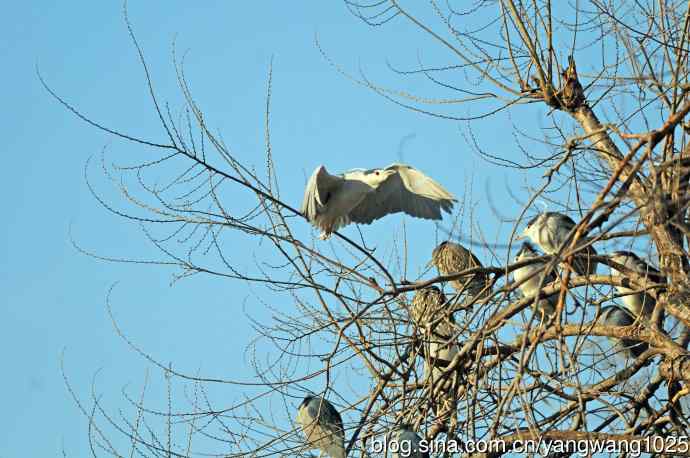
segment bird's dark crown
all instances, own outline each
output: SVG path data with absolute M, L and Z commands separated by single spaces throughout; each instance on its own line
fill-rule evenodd
M 630 251 L 622 250 L 618 250 L 620 251 L 615 251 L 611 253 L 611 256 L 619 256 L 630 257 L 634 259 L 640 260 L 639 256 L 637 256 L 634 252 Z
M 305 406 L 313 399 L 315 398 L 315 396 L 311 394 L 305 397 L 300 405 L 300 407 Z
M 528 228 L 535 224 L 542 215 L 546 218 L 554 218 L 562 220 L 567 222 L 571 224 L 575 224 L 574 220 L 569 216 L 565 214 L 557 212 L 545 212 L 538 214 L 534 217 L 528 222 L 526 227 Z
M 601 315 L 607 323 L 611 324 L 622 325 L 628 325 L 632 324 L 635 320 L 634 315 L 630 311 L 625 308 L 618 305 L 614 305 L 603 308 Z
M 542 214 L 538 214 L 535 216 L 530 220 L 528 222 L 526 226 L 528 228 L 532 226 L 532 225 L 536 223 L 536 222 Z
M 518 251 L 516 255 L 516 257 L 520 256 L 524 252 L 537 253 L 536 249 L 528 242 L 526 241 L 522 243 L 521 247 Z

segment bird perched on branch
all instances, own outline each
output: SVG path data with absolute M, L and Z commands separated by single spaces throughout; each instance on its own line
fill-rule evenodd
M 518 239 L 528 238 L 542 249 L 546 253 L 552 255 L 558 254 L 562 247 L 570 242 L 572 236 L 571 232 L 575 228 L 576 224 L 569 216 L 556 212 L 545 212 L 530 220 Z M 587 246 L 581 250 L 573 257 L 572 266 L 575 272 L 580 275 L 589 275 L 594 274 L 596 270 L 597 262 L 589 258 L 597 254 L 593 247 Z
M 620 271 L 611 265 L 610 269 L 611 275 L 629 277 L 643 288 L 658 281 L 663 281 L 663 276 L 659 271 L 638 257 L 635 253 L 628 251 L 617 251 L 610 254 L 610 259 L 616 263 L 621 265 L 626 269 L 632 272 L 632 274 L 625 271 Z M 621 299 L 627 309 L 636 316 L 642 315 L 648 317 L 651 315 L 655 305 L 655 299 L 647 293 L 638 291 L 622 286 L 616 286 L 617 291 L 623 295 Z
M 435 416 L 446 428 L 454 429 L 457 424 L 457 407 L 456 392 L 461 383 L 459 370 L 455 369 L 448 372 L 448 367 L 460 351 L 459 345 L 453 336 L 443 336 L 436 334 L 427 335 L 424 350 L 424 379 L 428 386 L 430 395 L 429 401 Z
M 557 280 L 552 271 L 547 274 L 542 284 L 541 279 L 542 272 L 546 266 L 545 262 L 536 261 L 535 262 L 519 268 L 513 271 L 514 281 L 519 284 L 519 288 L 524 297 L 534 297 L 538 295 L 541 289 L 540 285 L 547 285 Z M 523 242 L 522 246 L 514 258 L 514 262 L 520 262 L 539 257 L 540 255 L 529 242 Z M 552 295 L 548 297 L 540 299 L 537 305 L 537 311 L 551 316 L 555 311 L 557 303 L 557 295 Z
M 482 268 L 483 266 L 477 257 L 470 251 L 461 245 L 450 241 L 445 241 L 440 244 L 433 250 L 431 260 L 428 265 L 432 265 L 436 267 L 440 275 L 449 275 L 473 268 Z M 488 274 L 484 272 L 479 272 L 474 274 L 450 281 L 451 286 L 459 293 L 464 292 L 473 297 L 480 293 L 484 288 L 490 286 L 490 279 Z
M 443 336 L 450 336 L 453 331 L 452 324 L 454 321 L 452 314 L 448 314 L 447 318 L 441 318 L 448 313 L 447 306 L 447 298 L 439 288 L 433 285 L 416 291 L 411 303 L 410 316 L 415 324 L 421 329 L 431 328 L 428 330 Z M 429 327 L 433 322 L 433 328 Z
M 411 425 L 407 424 L 402 424 L 394 430 L 395 434 L 395 440 L 397 443 L 397 453 L 393 453 L 393 458 L 429 458 L 429 451 L 422 452 L 420 444 L 421 440 L 420 436 L 413 430 Z
M 309 180 L 305 191 L 301 211 L 310 223 L 322 231 L 320 237 L 325 240 L 338 229 L 351 223 L 368 224 L 389 214 L 403 212 L 414 217 L 435 220 L 442 220 L 442 210 L 451 213 L 456 198 L 434 180 L 410 166 L 402 164 L 393 164 L 383 169 L 354 170 L 338 175 L 330 175 L 323 165 L 316 169 Z
M 410 312 L 411 319 L 416 323 L 421 335 L 421 353 L 424 358 L 423 380 L 429 384 L 429 391 L 437 393 L 429 399 L 435 415 L 445 423 L 455 424 L 456 420 L 455 410 L 457 404 L 453 395 L 458 383 L 458 372 L 443 373 L 460 350 L 455 334 L 454 319 L 447 309 L 446 297 L 437 286 L 429 286 L 416 291 Z M 437 388 L 440 384 L 444 388 Z
M 600 318 L 606 326 L 631 326 L 635 321 L 636 317 L 629 311 L 623 307 L 615 306 L 602 307 Z M 632 358 L 636 358 L 648 349 L 648 344 L 644 342 L 640 342 L 633 339 L 622 338 L 620 341 L 620 347 L 626 357 Z M 616 342 L 618 339 L 610 337 L 610 341 Z
M 320 397 L 310 395 L 305 397 L 299 407 L 296 420 L 303 430 L 307 443 L 313 448 L 317 448 L 328 455 L 333 458 L 345 458 L 344 435 L 344 430 L 341 416 L 332 404 L 326 400 Z

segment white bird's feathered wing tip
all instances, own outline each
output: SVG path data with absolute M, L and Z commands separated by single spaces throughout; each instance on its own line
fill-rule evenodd
M 425 219 L 438 220 L 442 219 L 442 211 L 450 213 L 457 199 L 437 182 L 419 171 L 410 166 L 402 164 L 393 164 L 383 170 L 394 172 L 372 192 L 367 195 L 358 206 L 351 211 L 350 218 L 355 223 L 368 224 L 388 214 L 403 212 L 411 216 Z M 363 173 L 370 173 L 375 171 L 371 170 Z
M 308 181 L 305 190 L 302 205 L 300 210 L 309 221 L 313 221 L 316 217 L 323 209 L 330 198 L 330 195 L 337 190 L 342 180 L 340 177 L 331 175 L 327 172 L 325 166 L 321 165 L 315 169 Z

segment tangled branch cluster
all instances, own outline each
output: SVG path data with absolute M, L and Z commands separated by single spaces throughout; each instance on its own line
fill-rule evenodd
M 513 225 L 513 235 L 523 227 L 544 254 L 527 244 L 512 260 L 484 239 L 472 245 L 473 254 L 459 244 L 444 244 L 428 255 L 440 274 L 407 279 L 407 240 L 393 241 L 387 253 L 337 232 L 330 243 L 315 241 L 300 212 L 282 199 L 268 128 L 270 102 L 266 109 L 266 164 L 262 173 L 241 161 L 209 127 L 191 92 L 181 64 L 173 57 L 186 108 L 178 119 L 157 99 L 143 54 L 132 33 L 166 142 L 154 142 L 113 130 L 82 114 L 47 86 L 52 95 L 81 119 L 150 152 L 149 162 L 103 169 L 137 212 L 123 212 L 93 193 L 107 209 L 143 225 L 145 236 L 161 251 L 161 261 L 137 260 L 179 267 L 178 278 L 202 274 L 264 286 L 295 307 L 270 307 L 275 321 L 258 325 L 257 352 L 271 344 L 271 355 L 252 358 L 257 384 L 245 389 L 247 400 L 228 407 L 216 408 L 205 390 L 233 382 L 189 376 L 148 358 L 172 380 L 195 387 L 187 410 L 160 412 L 132 399 L 136 419 L 120 421 L 106 413 L 94 396 L 94 409 L 80 405 L 95 427 L 89 429 L 94 443 L 115 456 L 121 455 L 108 439 L 107 427 L 125 435 L 138 455 L 190 456 L 197 446 L 223 456 L 307 456 L 309 446 L 294 420 L 300 400 L 311 391 L 329 400 L 343 417 L 347 455 L 372 456 L 371 442 L 405 423 L 427 440 L 481 441 L 500 438 L 509 443 L 529 437 L 556 439 L 605 437 L 622 442 L 651 435 L 678 436 L 689 434 L 682 400 L 690 383 L 690 313 L 688 187 L 690 167 L 687 117 L 690 110 L 688 67 L 690 12 L 686 1 L 621 2 L 475 1 L 468 10 L 464 2 L 430 2 L 431 8 L 389 0 L 365 4 L 345 0 L 351 12 L 373 27 L 401 20 L 449 52 L 453 64 L 393 71 L 401 77 L 421 76 L 450 98 L 417 96 L 338 71 L 403 108 L 428 116 L 467 123 L 466 138 L 483 159 L 514 170 L 539 169 L 545 173 Z M 537 130 L 534 121 L 515 123 L 516 150 L 501 156 L 483 150 L 472 124 L 510 122 L 509 114 L 525 111 L 536 104 L 546 108 Z M 548 243 L 530 232 L 524 215 L 538 198 L 559 209 L 558 215 L 573 215 L 557 243 Z M 224 244 L 232 235 L 261 242 L 262 259 L 250 273 L 235 265 Z M 250 203 L 227 197 L 240 188 L 255 199 Z M 164 433 L 151 425 L 162 418 Z M 499 242 L 513 248 L 514 237 Z M 546 154 L 534 155 L 535 144 Z

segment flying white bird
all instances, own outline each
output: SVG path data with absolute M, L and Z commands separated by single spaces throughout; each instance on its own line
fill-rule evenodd
M 473 268 L 479 268 L 483 267 L 480 261 L 471 251 L 459 244 L 449 241 L 445 241 L 440 244 L 433 250 L 431 260 L 428 265 L 435 265 L 440 275 L 448 275 Z M 468 277 L 464 277 L 450 282 L 451 286 L 458 292 L 464 292 L 474 297 L 490 284 L 489 274 L 483 272 L 479 272 Z
M 334 232 L 351 222 L 363 224 L 368 224 L 386 215 L 401 212 L 419 218 L 437 220 L 442 219 L 442 210 L 451 213 L 456 198 L 434 180 L 410 166 L 402 164 L 393 164 L 385 169 L 355 170 L 338 175 L 330 175 L 323 165 L 316 169 L 309 180 L 305 191 L 301 211 L 310 223 L 322 231 L 320 237 L 325 240 Z
M 662 274 L 657 270 L 641 259 L 635 253 L 628 251 L 615 251 L 610 256 L 611 260 L 621 265 L 632 272 L 640 278 L 632 278 L 637 283 L 644 287 L 650 284 L 656 283 L 658 279 L 663 278 Z M 655 306 L 655 301 L 653 297 L 643 292 L 635 292 L 635 289 L 631 289 L 623 286 L 616 286 L 617 291 L 621 294 L 624 294 L 621 299 L 627 309 L 636 316 L 650 316 Z M 611 276 L 618 276 L 631 277 L 629 273 L 618 271 L 615 267 L 610 267 Z
M 332 404 L 323 398 L 310 395 L 305 397 L 298 409 L 296 421 L 301 427 L 305 435 L 307 443 L 313 448 L 317 448 L 328 455 L 333 458 L 345 458 L 344 435 L 344 430 L 341 416 Z
M 610 306 L 601 308 L 601 314 L 599 319 L 603 320 L 603 324 L 610 326 L 631 326 L 635 321 L 636 317 L 629 311 L 623 307 L 615 306 Z M 619 347 L 627 358 L 636 358 L 648 349 L 648 344 L 644 342 L 640 342 L 632 339 L 621 338 Z M 609 337 L 610 341 L 615 342 L 619 339 Z
M 528 238 L 537 245 L 547 254 L 554 255 L 558 253 L 563 245 L 570 243 L 571 231 L 577 225 L 569 216 L 556 212 L 545 212 L 530 220 L 523 232 L 517 239 L 521 239 Z M 588 258 L 597 254 L 593 247 L 589 246 L 578 252 L 579 256 L 575 256 L 572 263 L 573 268 L 576 273 L 580 275 L 589 275 L 594 274 L 596 270 L 597 262 Z
M 547 265 L 543 262 L 535 262 L 519 268 L 513 271 L 514 281 L 519 284 L 519 288 L 522 294 L 526 297 L 534 297 L 538 295 L 540 291 L 540 285 L 541 273 Z M 514 258 L 514 262 L 520 262 L 539 257 L 541 255 L 527 242 L 523 242 L 522 246 Z M 548 297 L 540 299 L 537 305 L 537 311 L 551 316 L 555 311 L 557 303 L 557 298 L 555 294 Z M 542 286 L 552 283 L 556 278 L 552 271 L 545 278 Z
M 395 439 L 397 442 L 397 453 L 393 452 L 393 458 L 429 458 L 429 452 L 427 451 L 422 452 L 420 444 L 421 440 L 420 436 L 415 432 L 409 424 L 402 424 L 395 429 Z

